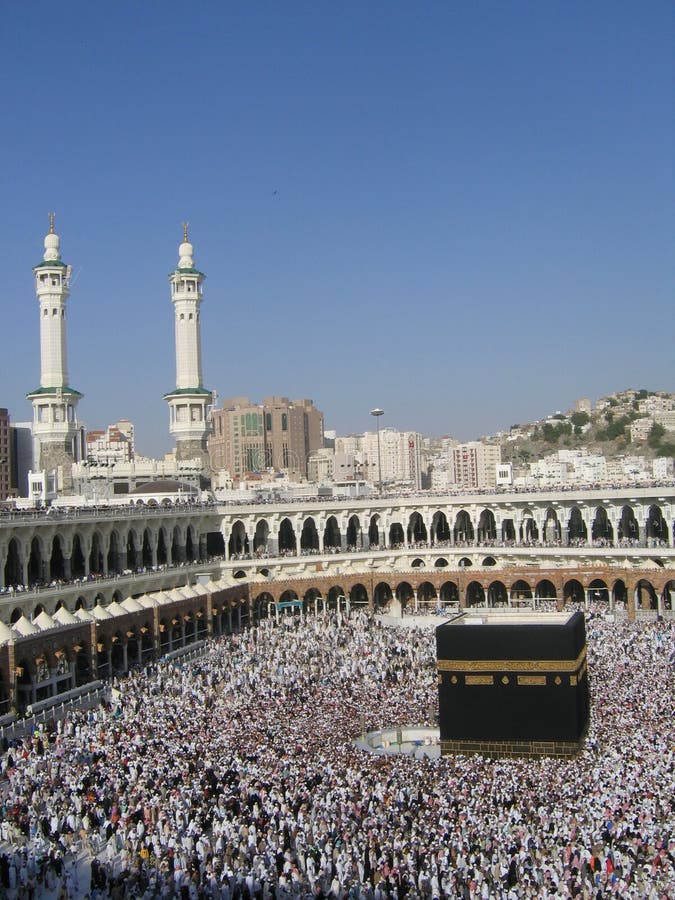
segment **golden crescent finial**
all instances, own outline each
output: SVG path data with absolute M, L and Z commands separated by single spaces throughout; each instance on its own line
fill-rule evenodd
M 187 222 L 183 222 L 183 242 L 186 243 L 188 242 L 188 229 L 189 223 Z
M 49 216 L 49 220 L 50 224 L 49 231 L 50 235 L 55 233 L 54 229 L 54 225 L 55 213 L 50 211 Z

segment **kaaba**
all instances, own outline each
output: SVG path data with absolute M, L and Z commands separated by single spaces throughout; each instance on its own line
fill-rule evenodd
M 585 623 L 582 612 L 562 613 L 482 610 L 465 612 L 436 628 L 441 751 L 443 755 L 454 753 L 470 753 L 493 757 L 574 756 L 581 748 L 590 722 Z

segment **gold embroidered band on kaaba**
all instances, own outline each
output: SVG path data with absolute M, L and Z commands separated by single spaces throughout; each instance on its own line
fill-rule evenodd
M 575 660 L 560 659 L 554 660 L 524 659 L 520 660 L 504 659 L 482 660 L 450 659 L 437 659 L 437 665 L 438 671 L 467 672 L 475 673 L 482 672 L 556 672 L 575 673 L 586 662 L 586 647 L 584 647 Z

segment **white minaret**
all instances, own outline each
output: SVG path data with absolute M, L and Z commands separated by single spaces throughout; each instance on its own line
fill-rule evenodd
M 178 460 L 200 459 L 204 468 L 208 469 L 207 437 L 210 431 L 209 411 L 212 400 L 212 393 L 203 387 L 202 379 L 200 323 L 200 307 L 202 299 L 202 286 L 206 276 L 194 267 L 193 246 L 188 239 L 188 226 L 185 222 L 183 240 L 180 246 L 178 267 L 169 275 L 175 318 L 176 389 L 165 396 L 170 409 L 170 432 L 176 441 L 176 456 Z
M 40 313 L 40 349 L 41 363 L 40 386 L 26 396 L 33 404 L 33 432 L 36 465 L 42 470 L 57 471 L 59 489 L 67 493 L 72 487 L 72 464 L 81 457 L 81 432 L 76 413 L 77 404 L 82 395 L 68 385 L 66 331 L 66 306 L 69 295 L 69 281 L 72 268 L 60 259 L 58 235 L 54 232 L 54 214 L 50 213 L 50 232 L 45 236 L 43 261 L 33 268 Z

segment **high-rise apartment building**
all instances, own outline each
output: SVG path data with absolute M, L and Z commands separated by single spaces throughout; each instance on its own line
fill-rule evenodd
M 501 462 L 501 447 L 497 444 L 488 444 L 477 441 L 461 444 L 449 449 L 449 480 L 451 484 L 466 490 L 495 488 L 496 482 L 497 467 Z
M 110 425 L 104 430 L 95 430 L 87 432 L 86 439 L 87 460 L 90 464 L 111 466 L 117 463 L 128 463 L 134 458 L 134 425 L 128 420 L 121 420 L 118 422 Z
M 323 446 L 323 414 L 315 408 L 311 400 L 304 399 L 291 401 L 284 397 L 266 397 L 261 404 L 252 404 L 248 398 L 240 397 L 223 401 L 221 408 L 212 412 L 213 431 L 208 444 L 212 471 L 228 471 L 234 480 L 247 474 L 270 469 L 288 472 L 290 478 L 308 478 L 308 456 Z
M 9 496 L 11 489 L 11 473 L 12 469 L 11 462 L 10 420 L 8 409 L 4 408 L 0 408 L 0 501 L 5 499 Z
M 419 433 L 407 431 L 402 432 L 389 428 L 384 428 L 379 431 L 379 452 L 377 432 L 366 432 L 362 435 L 354 435 L 336 438 L 335 447 L 335 476 L 359 477 L 373 484 L 407 485 L 415 489 L 421 488 L 422 468 L 422 438 Z

